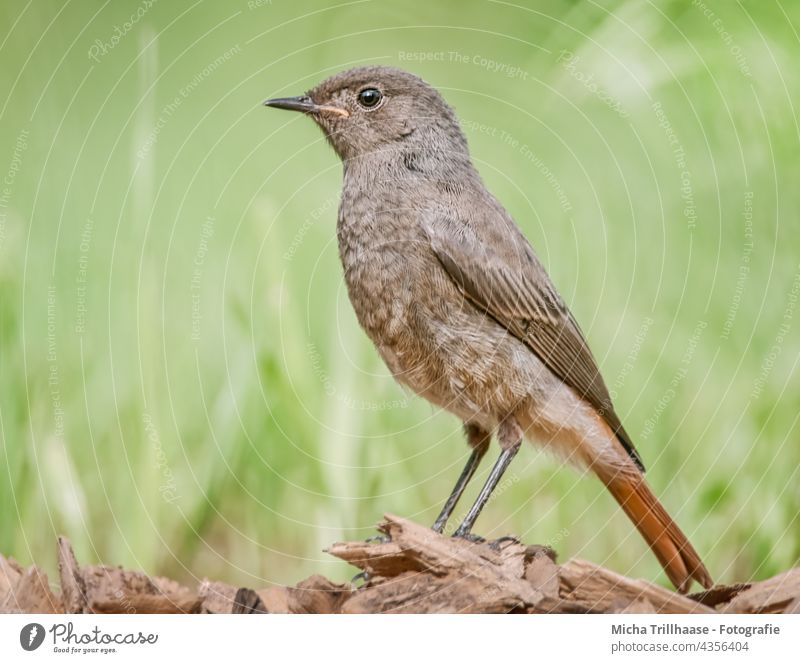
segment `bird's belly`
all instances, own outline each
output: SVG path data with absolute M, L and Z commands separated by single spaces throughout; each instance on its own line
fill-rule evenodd
M 549 371 L 528 348 L 494 321 L 467 303 L 415 309 L 413 315 L 397 326 L 408 331 L 389 342 L 374 340 L 380 354 L 398 381 L 433 403 L 453 413 L 466 422 L 475 423 L 491 430 L 506 416 L 522 409 L 528 411 L 535 409 L 552 377 Z
M 456 415 L 464 422 L 476 424 L 491 432 L 507 417 L 513 415 L 529 439 L 538 443 L 573 464 L 584 467 L 597 462 L 610 465 L 627 460 L 593 408 L 556 377 L 529 348 L 491 319 L 474 309 L 452 311 L 447 319 L 431 318 L 402 344 L 376 344 L 380 354 L 399 382 L 434 404 Z
M 491 430 L 504 417 L 520 409 L 532 409 L 543 396 L 554 377 L 530 349 L 496 322 L 466 300 L 430 251 L 412 242 L 395 242 L 372 245 L 350 242 L 341 248 L 348 293 L 359 323 L 373 342 L 385 363 L 398 381 L 429 401 L 455 414 L 464 421 L 477 423 Z

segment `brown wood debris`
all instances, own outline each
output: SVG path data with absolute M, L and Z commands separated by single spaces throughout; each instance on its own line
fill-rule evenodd
M 249 614 L 282 613 L 604 613 L 634 614 L 795 613 L 800 612 L 800 567 L 764 581 L 720 586 L 687 597 L 644 580 L 628 578 L 579 558 L 557 565 L 555 553 L 547 547 L 525 545 L 512 539 L 486 543 L 474 543 L 442 536 L 423 526 L 395 516 L 387 516 L 380 528 L 390 539 L 384 543 L 359 542 L 335 543 L 326 551 L 363 571 L 361 585 L 335 583 L 317 574 L 292 587 L 247 588 L 205 579 L 194 590 L 167 579 L 111 566 L 79 566 L 68 539 L 58 537 L 59 588 L 52 588 L 45 573 L 36 566 L 25 568 L 0 554 L 0 613 L 222 613 Z

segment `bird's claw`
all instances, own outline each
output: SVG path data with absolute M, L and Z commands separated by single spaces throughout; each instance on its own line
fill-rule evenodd
M 361 579 L 365 584 L 369 582 L 371 578 L 371 574 L 367 571 L 363 571 L 353 576 L 350 582 L 354 585 Z
M 508 542 L 515 544 L 521 544 L 520 540 L 516 537 L 512 535 L 505 535 L 489 542 L 489 547 L 498 552 L 501 550 L 501 544 Z
M 495 551 L 499 552 L 503 543 L 510 542 L 515 544 L 519 544 L 521 543 L 517 537 L 510 535 L 503 536 L 488 542 L 484 537 L 470 532 L 461 532 L 457 531 L 453 534 L 453 538 L 460 538 L 476 544 L 486 544 Z
M 457 531 L 453 534 L 453 538 L 459 538 L 468 541 L 472 543 L 480 544 L 486 542 L 485 538 L 479 535 L 469 532 L 461 532 Z
M 387 534 L 378 534 L 376 535 L 365 539 L 365 543 L 385 544 L 391 542 L 391 537 Z M 359 580 L 363 581 L 365 585 L 372 579 L 372 574 L 368 571 L 365 570 L 355 575 L 351 580 L 351 584 L 356 584 Z

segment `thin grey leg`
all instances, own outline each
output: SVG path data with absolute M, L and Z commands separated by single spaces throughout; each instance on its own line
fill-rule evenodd
M 465 428 L 468 442 L 473 450 L 440 514 L 431 528 L 438 533 L 442 532 L 456 505 L 488 449 L 491 435 L 475 425 L 467 424 Z
M 515 420 L 512 418 L 507 420 L 501 425 L 498 435 L 503 449 L 491 471 L 479 495 L 462 523 L 456 531 L 453 536 L 458 537 L 469 537 L 475 521 L 500 481 L 503 475 L 519 450 L 522 439 L 522 432 Z

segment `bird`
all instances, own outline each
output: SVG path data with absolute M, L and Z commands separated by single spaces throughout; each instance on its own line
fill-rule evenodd
M 453 536 L 476 540 L 472 526 L 525 439 L 542 446 L 573 465 L 591 472 L 602 482 L 634 524 L 679 592 L 687 593 L 694 580 L 707 589 L 714 583 L 697 552 L 648 486 L 641 457 L 622 424 L 582 330 L 530 244 L 510 214 L 488 190 L 474 164 L 456 113 L 439 91 L 414 74 L 394 67 L 366 65 L 334 74 L 301 96 L 266 99 L 264 106 L 304 113 L 317 124 L 343 164 L 343 180 L 336 229 L 339 252 L 349 298 L 359 323 L 398 382 L 435 405 L 455 414 L 463 423 L 470 454 L 466 464 L 432 529 L 441 534 L 495 435 L 501 450 L 480 492 Z

